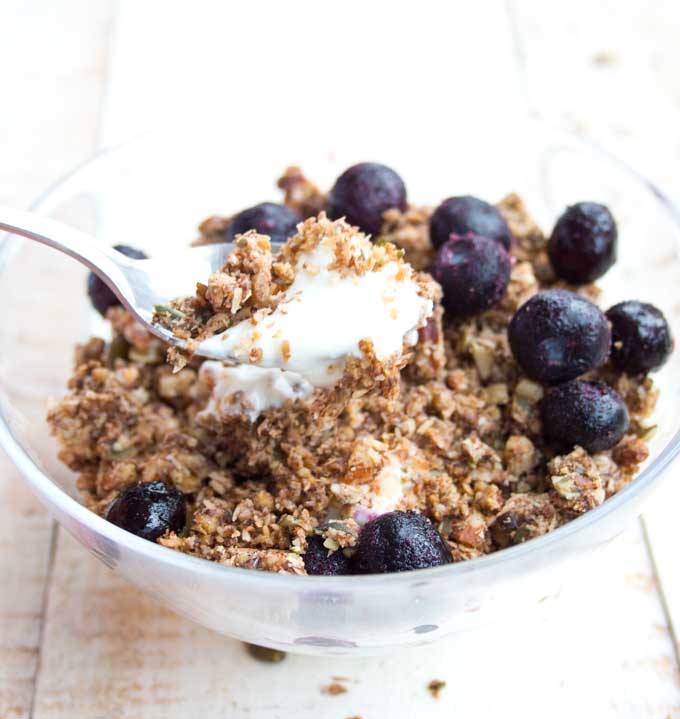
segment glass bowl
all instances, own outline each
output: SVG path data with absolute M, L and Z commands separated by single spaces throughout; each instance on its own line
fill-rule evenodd
M 63 255 L 18 237 L 6 237 L 0 246 L 0 301 L 5 308 L 0 334 L 0 442 L 36 494 L 63 527 L 112 570 L 174 610 L 214 630 L 253 643 L 309 654 L 370 654 L 431 640 L 512 615 L 555 593 L 593 550 L 609 542 L 638 515 L 643 499 L 667 471 L 679 452 L 680 352 L 654 377 L 662 388 L 650 458 L 635 482 L 598 508 L 545 537 L 472 561 L 409 573 L 359 577 L 297 577 L 230 568 L 183 555 L 128 534 L 85 509 L 78 500 L 73 474 L 60 464 L 45 421 L 47 398 L 61 395 L 70 372 L 73 345 L 90 334 L 105 331 L 85 300 L 85 269 Z M 231 212 L 260 201 L 278 198 L 274 179 L 289 164 L 298 164 L 324 188 L 347 166 L 361 160 L 378 160 L 393 166 L 404 177 L 413 203 L 435 204 L 452 194 L 474 194 L 495 202 L 510 190 L 520 193 L 543 228 L 549 228 L 567 204 L 581 199 L 603 202 L 611 208 L 620 226 L 620 260 L 603 281 L 604 305 L 630 298 L 652 301 L 666 311 L 676 336 L 680 336 L 677 241 L 680 230 L 675 210 L 652 184 L 601 150 L 505 107 L 449 114 L 394 107 L 388 115 L 335 107 L 318 107 L 275 122 L 268 111 L 250 108 L 191 121 L 187 126 L 150 134 L 118 148 L 104 151 L 54 184 L 34 208 L 93 234 L 105 244 L 129 243 L 155 254 L 186 246 L 196 236 L 196 224 L 210 214 Z

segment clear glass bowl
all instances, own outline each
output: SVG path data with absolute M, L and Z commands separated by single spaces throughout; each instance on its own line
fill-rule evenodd
M 85 270 L 69 258 L 13 236 L 0 244 L 0 301 L 5 308 L 0 334 L 0 442 L 31 487 L 62 526 L 115 572 L 176 611 L 208 627 L 243 640 L 295 652 L 322 654 L 368 654 L 423 642 L 517 613 L 556 591 L 586 554 L 612 540 L 638 513 L 643 499 L 679 453 L 680 351 L 656 377 L 663 390 L 656 417 L 658 425 L 649 461 L 635 482 L 599 508 L 544 537 L 474 561 L 410 573 L 362 577 L 294 577 L 230 568 L 185 556 L 128 534 L 85 509 L 79 502 L 72 474 L 60 464 L 44 419 L 48 398 L 62 395 L 70 369 L 73 344 L 90 334 L 106 330 L 88 307 L 84 289 Z M 277 125 L 268 112 L 246 110 L 195 121 L 190 126 L 152 134 L 118 148 L 104 151 L 56 183 L 37 203 L 36 209 L 94 234 L 104 243 L 128 242 L 155 254 L 186 246 L 195 236 L 197 223 L 212 213 L 228 213 L 259 201 L 278 198 L 273 182 L 287 164 L 297 163 L 324 188 L 347 166 L 359 160 L 378 160 L 394 166 L 406 180 L 412 202 L 435 204 L 448 195 L 470 193 L 494 201 L 512 190 L 522 195 L 539 222 L 548 229 L 567 203 L 585 199 L 603 202 L 612 209 L 620 228 L 620 260 L 604 281 L 604 305 L 633 297 L 657 303 L 666 313 L 679 337 L 677 237 L 680 229 L 674 209 L 654 186 L 608 154 L 529 117 L 501 108 L 450 115 L 395 108 L 389 116 L 323 106 Z

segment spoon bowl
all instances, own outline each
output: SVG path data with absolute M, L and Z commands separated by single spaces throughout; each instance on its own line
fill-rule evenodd
M 195 290 L 196 278 L 205 278 L 222 267 L 226 258 L 233 249 L 233 243 L 223 243 L 203 245 L 149 259 L 133 259 L 114 249 L 104 246 L 100 242 L 84 233 L 58 221 L 14 208 L 0 206 L 0 229 L 38 242 L 73 257 L 98 275 L 116 295 L 122 303 L 148 330 L 167 344 L 184 348 L 185 342 L 160 325 L 153 322 L 154 308 L 171 300 L 193 294 Z M 198 348 L 197 354 L 209 356 L 204 349 Z M 234 364 L 239 361 L 235 358 L 229 358 Z

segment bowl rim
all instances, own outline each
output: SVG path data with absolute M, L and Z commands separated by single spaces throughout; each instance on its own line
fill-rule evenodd
M 260 585 L 272 584 L 282 589 L 303 587 L 308 590 L 315 584 L 321 589 L 372 590 L 378 585 L 409 584 L 446 579 L 490 569 L 498 565 L 518 564 L 521 559 L 538 554 L 551 547 L 558 545 L 627 505 L 633 498 L 646 492 L 680 454 L 680 430 L 673 435 L 657 458 L 642 470 L 632 482 L 602 504 L 556 529 L 530 541 L 472 559 L 437 567 L 386 574 L 327 576 L 281 574 L 229 566 L 183 553 L 143 539 L 112 524 L 90 510 L 57 485 L 38 465 L 24 449 L 14 434 L 3 402 L 0 406 L 0 445 L 37 495 L 49 509 L 53 504 L 66 515 L 133 553 L 167 565 L 173 565 L 192 573 L 215 574 L 238 581 Z M 589 139 L 580 137 L 546 121 L 536 113 L 521 113 L 525 121 L 537 123 L 587 150 L 616 165 L 645 188 L 671 218 L 680 233 L 680 209 L 652 182 L 625 161 Z M 125 141 L 102 147 L 52 181 L 29 205 L 29 209 L 39 212 L 43 202 L 65 182 L 102 158 L 166 132 L 167 128 L 159 133 L 150 130 Z M 4 269 L 8 259 L 9 234 L 0 238 L 0 272 Z

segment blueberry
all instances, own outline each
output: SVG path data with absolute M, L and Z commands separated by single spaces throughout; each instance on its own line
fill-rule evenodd
M 159 480 L 148 482 L 140 482 L 127 487 L 108 507 L 105 518 L 114 524 L 138 536 L 154 542 L 168 530 L 180 533 L 184 527 L 186 520 L 186 504 L 182 493 L 172 485 Z
M 548 244 L 548 252 L 552 266 L 558 277 L 570 283 L 578 285 L 591 282 L 604 275 L 616 261 L 617 239 L 617 229 L 615 221 L 608 208 L 600 204 L 589 202 L 582 202 L 567 208 L 557 221 Z
M 594 453 L 606 450 L 617 444 L 629 427 L 629 416 L 625 403 L 616 391 L 606 383 L 576 380 L 549 389 L 541 402 L 541 415 L 544 439 L 562 450 L 569 451 L 577 444 L 590 453 Z
M 231 242 L 237 235 L 242 234 L 250 230 L 254 230 L 260 234 L 268 236 L 272 243 L 283 243 L 297 232 L 296 226 L 301 220 L 300 216 L 294 211 L 286 206 L 269 202 L 265 202 L 243 210 L 234 216 L 228 226 L 225 235 L 226 241 Z
M 383 164 L 366 162 L 352 166 L 338 177 L 328 196 L 327 211 L 330 219 L 337 219 L 344 216 L 351 225 L 356 225 L 366 234 L 377 235 L 382 227 L 383 213 L 388 209 L 397 207 L 403 211 L 406 207 L 406 189 L 403 181 L 395 171 Z
M 627 301 L 618 304 L 609 309 L 606 314 L 612 326 L 612 341 L 611 360 L 617 367 L 629 374 L 645 373 L 659 368 L 666 362 L 672 351 L 674 345 L 669 326 L 662 312 L 652 305 L 635 301 Z
M 472 316 L 496 304 L 503 298 L 509 282 L 511 263 L 509 253 L 498 243 L 485 237 L 469 234 L 464 237 L 453 235 L 437 252 L 431 270 L 432 275 L 443 288 L 443 304 L 448 316 L 459 318 Z
M 611 335 L 607 319 L 600 309 L 588 300 L 570 291 L 559 289 L 550 289 L 533 296 L 515 313 L 508 329 L 508 338 L 515 360 L 529 377 L 539 382 L 550 385 L 565 382 L 601 365 L 606 361 L 610 351 Z
M 470 196 L 460 196 L 446 199 L 435 210 L 430 221 L 430 236 L 432 245 L 437 249 L 448 241 L 451 234 L 463 235 L 469 232 L 487 237 L 501 244 L 508 251 L 511 243 L 511 234 L 508 224 L 498 209 L 492 205 L 480 199 Z
M 307 573 L 311 575 L 324 575 L 328 576 L 350 574 L 349 561 L 346 557 L 341 549 L 334 551 L 329 554 L 329 550 L 323 545 L 324 539 L 318 535 L 313 535 L 307 538 L 307 549 L 303 557 L 304 562 Z
M 93 306 L 102 316 L 106 315 L 107 310 L 111 307 L 121 305 L 120 301 L 111 289 L 94 273 L 90 272 L 87 279 L 87 292 Z M 132 259 L 146 259 L 147 255 L 142 251 L 126 245 L 119 244 L 113 248 Z
M 353 572 L 361 574 L 396 572 L 438 566 L 452 562 L 450 551 L 430 521 L 422 515 L 412 511 L 394 511 L 382 515 L 364 525 L 351 561 Z

